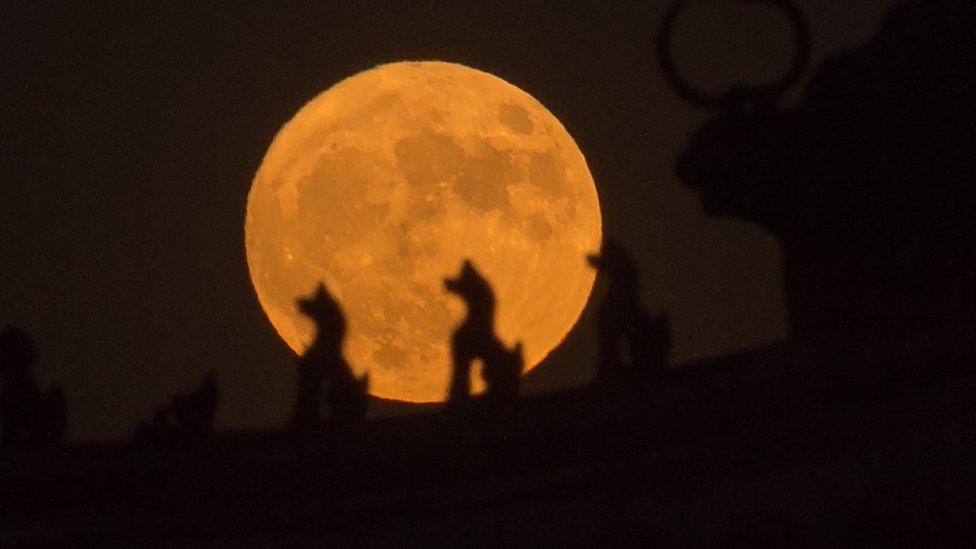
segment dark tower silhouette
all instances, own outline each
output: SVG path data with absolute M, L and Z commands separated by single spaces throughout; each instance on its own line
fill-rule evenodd
M 811 80 L 798 107 L 778 109 L 775 101 L 797 81 L 809 59 L 809 36 L 799 10 L 786 1 L 765 1 L 784 9 L 796 26 L 796 62 L 788 76 L 770 87 L 740 88 L 713 98 L 697 92 L 674 72 L 669 43 L 672 24 L 684 2 L 676 2 L 662 22 L 659 45 L 662 68 L 676 91 L 686 100 L 715 110 L 717 114 L 697 131 L 676 163 L 677 175 L 684 183 L 700 191 L 706 211 L 758 223 L 780 238 L 784 256 L 784 273 L 793 338 L 819 346 L 830 345 L 840 350 L 915 337 L 920 332 L 936 333 L 974 321 L 972 303 L 976 302 L 976 193 L 972 182 L 976 169 L 976 104 L 972 91 L 976 85 L 976 42 L 970 38 L 976 19 L 976 4 L 958 0 L 913 2 L 895 7 L 885 19 L 878 35 L 861 48 L 828 58 Z
M 321 422 L 320 409 L 323 386 L 327 385 L 327 399 L 332 421 L 343 423 L 359 422 L 365 418 L 368 399 L 368 376 L 356 378 L 343 355 L 342 344 L 346 334 L 346 319 L 339 304 L 320 282 L 312 297 L 296 300 L 300 312 L 311 319 L 315 325 L 314 339 L 298 362 L 298 384 L 295 408 L 292 420 L 292 428 L 311 428 Z
M 652 317 L 641 303 L 639 292 L 639 270 L 633 258 L 613 239 L 605 238 L 600 254 L 588 256 L 588 260 L 607 280 L 607 294 L 597 311 L 598 364 L 597 379 L 598 385 L 618 387 L 626 386 L 633 382 L 644 382 L 664 372 L 668 366 L 671 343 L 670 319 L 666 312 Z
M 487 385 L 485 398 L 502 402 L 510 401 L 517 398 L 524 361 L 521 341 L 509 350 L 495 333 L 495 295 L 489 284 L 467 259 L 456 278 L 444 279 L 445 288 L 463 299 L 467 306 L 467 316 L 453 333 L 451 339 L 453 367 L 448 397 L 449 402 L 457 403 L 466 400 L 470 395 L 470 370 L 472 362 L 480 359 L 482 363 L 482 377 Z
M 2 445 L 6 447 L 17 446 L 33 446 L 60 442 L 64 439 L 67 423 L 67 411 L 63 392 L 58 385 L 44 392 L 40 390 L 34 377 L 33 369 L 37 358 L 37 352 L 32 338 L 27 332 L 18 328 L 9 328 L 0 335 L 0 379 L 3 388 L 0 394 L 0 426 L 2 430 Z

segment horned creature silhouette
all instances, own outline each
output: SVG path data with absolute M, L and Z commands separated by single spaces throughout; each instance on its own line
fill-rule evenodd
M 976 266 L 976 193 L 972 184 L 976 154 L 976 106 L 971 91 L 976 81 L 971 63 L 976 47 L 969 37 L 974 11 L 973 2 L 954 0 L 906 2 L 886 15 L 878 35 L 858 49 L 830 56 L 812 76 L 797 106 L 781 107 L 776 103 L 800 79 L 810 60 L 810 34 L 799 9 L 788 0 L 760 0 L 786 14 L 795 29 L 795 62 L 785 77 L 767 86 L 735 86 L 728 92 L 710 95 L 696 90 L 676 72 L 671 49 L 671 30 L 686 1 L 675 2 L 661 22 L 658 46 L 662 71 L 677 95 L 691 103 L 712 110 L 713 116 L 691 136 L 686 150 L 675 160 L 676 175 L 684 184 L 699 191 L 704 209 L 711 214 L 738 218 L 761 226 L 780 239 L 792 337 L 821 350 L 832 348 L 843 354 L 870 341 L 885 342 L 972 322 Z

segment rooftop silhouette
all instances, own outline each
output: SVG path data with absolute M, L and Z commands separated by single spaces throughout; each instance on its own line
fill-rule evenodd
M 284 430 L 231 432 L 214 430 L 220 392 L 211 374 L 193 391 L 173 397 L 137 432 L 136 442 L 197 440 L 200 444 L 91 443 L 62 446 L 68 418 L 61 388 L 43 391 L 36 379 L 37 350 L 29 333 L 13 327 L 0 334 L 2 453 L 0 457 L 0 544 L 156 543 L 269 545 L 286 543 L 443 545 L 461 540 L 485 544 L 699 545 L 774 544 L 836 545 L 971 542 L 976 466 L 973 440 L 976 276 L 975 102 L 976 4 L 954 0 L 907 2 L 892 10 L 876 37 L 857 49 L 833 56 L 815 71 L 796 107 L 778 102 L 806 73 L 812 44 L 799 8 L 784 0 L 764 1 L 785 12 L 795 34 L 795 64 L 774 84 L 705 95 L 680 77 L 671 58 L 670 29 L 686 3 L 677 1 L 663 19 L 658 48 L 664 70 L 680 97 L 714 111 L 674 164 L 681 181 L 700 191 L 708 212 L 756 223 L 777 235 L 783 246 L 792 340 L 672 368 L 669 314 L 652 315 L 641 302 L 639 264 L 621 244 L 607 237 L 599 254 L 580 258 L 596 268 L 608 291 L 596 308 L 598 363 L 594 385 L 547 394 L 521 395 L 522 345 L 507 346 L 495 332 L 496 295 L 488 281 L 469 260 L 443 286 L 466 303 L 466 315 L 450 336 L 453 366 L 445 404 L 418 416 L 367 419 L 369 375 L 357 376 L 342 353 L 348 323 L 338 299 L 322 283 L 295 305 L 315 326 L 314 338 L 297 362 L 295 400 L 290 422 Z M 484 398 L 472 398 L 470 381 L 476 363 L 487 388 Z

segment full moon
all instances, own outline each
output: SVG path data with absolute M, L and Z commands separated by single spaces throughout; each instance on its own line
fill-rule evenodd
M 463 261 L 468 258 L 492 285 L 497 299 L 496 331 L 508 346 L 522 340 L 527 372 L 565 338 L 587 302 L 596 275 L 586 262 L 586 254 L 598 252 L 601 241 L 601 217 L 596 188 L 581 151 L 562 124 L 538 101 L 515 86 L 490 74 L 458 64 L 439 62 L 399 62 L 376 67 L 343 80 L 308 102 L 275 136 L 255 176 L 247 201 L 245 239 L 248 267 L 259 301 L 275 329 L 292 349 L 301 354 L 313 336 L 313 325 L 296 310 L 295 299 L 311 293 L 323 281 L 342 306 L 350 325 L 344 353 L 355 372 L 370 376 L 370 393 L 382 397 L 418 402 L 443 401 L 450 378 L 450 334 L 464 316 L 464 302 L 444 290 L 443 279 L 457 274 Z M 483 389 L 477 374 L 471 381 L 476 392 Z

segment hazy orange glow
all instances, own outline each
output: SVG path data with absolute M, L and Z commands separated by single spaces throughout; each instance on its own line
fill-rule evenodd
M 463 259 L 469 257 L 493 285 L 498 299 L 497 331 L 508 344 L 523 340 L 527 369 L 537 364 L 566 336 L 587 301 L 595 277 L 584 256 L 599 249 L 602 223 L 594 182 L 581 152 L 560 122 L 533 97 L 495 76 L 460 65 L 440 62 L 404 62 L 379 66 L 344 80 L 310 101 L 278 132 L 255 177 L 248 199 L 245 229 L 248 266 L 259 300 L 276 330 L 292 349 L 300 353 L 310 340 L 312 327 L 294 308 L 295 297 L 310 293 L 318 281 L 324 281 L 342 304 L 351 324 L 345 353 L 356 372 L 369 371 L 373 395 L 419 402 L 444 400 L 449 375 L 449 334 L 463 316 L 463 303 L 443 291 L 442 278 L 456 274 Z

